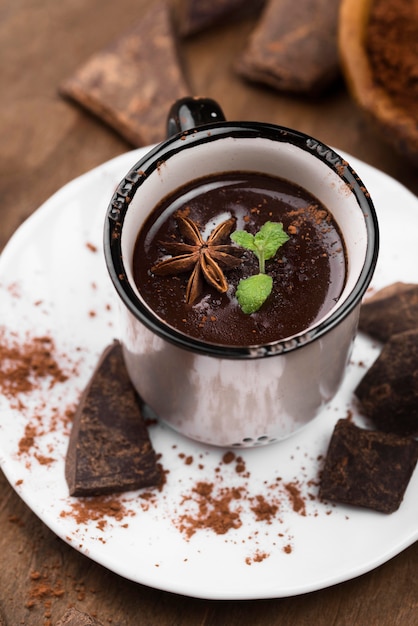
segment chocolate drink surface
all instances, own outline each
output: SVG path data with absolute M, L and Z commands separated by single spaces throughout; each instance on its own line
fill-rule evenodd
M 215 344 L 242 346 L 266 344 L 300 333 L 326 315 L 336 303 L 344 287 L 346 274 L 346 252 L 342 236 L 331 214 L 316 198 L 300 187 L 286 180 L 254 172 L 229 172 L 196 180 L 180 188 L 163 199 L 150 214 L 138 234 L 133 257 L 135 283 L 145 301 L 158 317 L 184 334 Z M 254 252 L 240 247 L 231 240 L 230 233 L 236 230 L 244 230 L 255 235 L 266 222 L 280 222 L 289 238 L 265 264 L 265 271 L 273 280 L 272 292 L 258 311 L 248 314 L 242 311 L 235 294 L 240 280 L 259 273 L 259 262 Z M 201 276 L 198 296 L 187 302 L 193 271 L 193 262 L 183 261 L 184 271 L 160 275 L 155 268 L 164 260 L 206 249 L 215 228 L 226 221 L 231 225 L 214 241 L 233 258 L 226 264 L 220 262 L 226 291 L 222 293 Z M 199 232 L 204 246 L 197 245 L 182 224 L 185 219 Z M 209 255 L 216 261 L 218 256 L 216 250 Z

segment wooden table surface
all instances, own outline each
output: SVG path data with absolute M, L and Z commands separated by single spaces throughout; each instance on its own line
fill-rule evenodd
M 418 623 L 418 543 L 378 568 L 358 578 L 324 590 L 293 598 L 232 602 L 210 601 L 177 596 L 129 582 L 94 563 L 55 537 L 19 498 L 1 473 L 0 483 L 0 624 L 10 626 L 55 624 L 70 605 L 96 616 L 104 624 L 127 626 L 142 625 L 280 625 L 346 625 L 411 626 Z M 119 0 L 115 3 L 92 0 L 4 0 L 0 7 L 0 246 L 4 246 L 16 228 L 52 194 L 71 179 L 132 147 L 94 117 L 60 97 L 57 86 L 92 54 L 121 34 L 132 22 L 140 19 L 151 0 Z M 317 100 L 290 97 L 260 86 L 246 84 L 233 72 L 233 61 L 242 49 L 253 24 L 251 19 L 213 29 L 181 43 L 180 51 L 193 94 L 212 97 L 219 101 L 229 119 L 253 119 L 278 123 L 304 131 L 386 172 L 418 194 L 417 170 L 399 156 L 374 132 L 350 98 L 342 81 L 327 95 Z M 62 595 L 44 597 L 29 609 L 34 570 L 62 579 Z

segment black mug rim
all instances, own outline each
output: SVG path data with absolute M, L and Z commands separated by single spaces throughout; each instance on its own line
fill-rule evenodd
M 322 142 L 306 134 L 286 127 L 260 122 L 225 122 L 208 124 L 176 134 L 154 147 L 136 163 L 122 179 L 112 197 L 106 213 L 104 232 L 104 252 L 107 268 L 114 286 L 122 301 L 131 313 L 153 333 L 181 348 L 208 356 L 237 359 L 258 358 L 291 352 L 320 338 L 342 322 L 360 302 L 371 281 L 377 261 L 379 246 L 379 231 L 376 211 L 365 185 L 347 161 L 334 150 Z M 342 305 L 324 320 L 313 327 L 294 336 L 266 344 L 242 346 L 209 343 L 187 335 L 166 324 L 141 301 L 128 281 L 122 256 L 121 243 L 122 228 L 132 198 L 147 178 L 165 161 L 180 151 L 226 137 L 243 138 L 264 138 L 285 143 L 290 143 L 312 154 L 330 168 L 349 186 L 364 216 L 367 235 L 367 245 L 364 263 L 356 284 Z

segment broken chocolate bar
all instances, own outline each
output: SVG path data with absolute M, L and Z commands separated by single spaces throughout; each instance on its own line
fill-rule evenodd
M 355 390 L 355 394 L 358 398 L 365 413 L 374 423 L 379 430 L 396 433 L 400 435 L 418 435 L 418 330 L 395 334 L 384 346 L 379 356 L 363 377 Z
M 256 12 L 262 7 L 264 0 L 235 0 L 172 0 L 177 20 L 177 25 L 179 33 L 183 37 L 195 34 L 221 21 L 227 21 L 238 20 Z
M 154 3 L 140 22 L 113 44 L 96 54 L 71 77 L 62 84 L 60 93 L 75 100 L 107 123 L 117 131 L 128 141 L 137 147 L 161 141 L 166 138 L 166 119 L 169 106 L 176 100 L 190 94 L 179 63 L 169 7 L 165 2 Z
M 242 56 L 236 67 L 239 74 L 249 80 L 267 84 L 279 90 L 290 92 L 318 94 L 337 78 L 339 71 L 338 47 L 337 43 L 339 0 L 332 1 L 326 0 L 270 0 L 267 4 Z
M 403 283 L 394 283 L 377 292 L 363 303 L 360 313 L 359 329 L 372 337 L 380 341 L 385 342 L 394 334 L 415 329 L 418 330 L 418 285 Z
M 121 345 L 117 341 L 105 350 L 91 379 L 83 393 L 75 415 L 66 459 L 65 472 L 71 496 L 90 496 L 137 489 L 157 485 L 161 482 L 161 474 L 143 417 L 137 395 L 130 381 L 125 367 Z
M 65 613 L 56 625 L 57 626 L 102 626 L 101 622 L 84 612 L 82 612 L 74 608 L 69 608 Z
M 392 434 L 362 429 L 346 419 L 340 419 L 336 425 L 329 446 L 321 479 L 319 494 L 321 499 L 340 503 L 369 508 L 384 513 L 392 513 L 399 508 L 418 459 L 418 442 L 411 438 L 405 438 Z

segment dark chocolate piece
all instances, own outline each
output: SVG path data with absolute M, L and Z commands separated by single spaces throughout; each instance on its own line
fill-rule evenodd
M 137 489 L 156 485 L 161 482 L 161 475 L 147 429 L 143 419 L 137 395 L 130 381 L 124 362 L 121 345 L 117 341 L 105 350 L 91 379 L 83 393 L 75 415 L 66 460 L 65 473 L 71 496 L 90 496 Z
M 418 459 L 418 442 L 411 438 L 400 437 L 393 434 L 367 430 L 358 427 L 346 419 L 340 419 L 336 425 L 329 446 L 321 479 L 319 494 L 321 499 L 357 506 L 365 507 L 384 513 L 392 513 L 399 508 Z
M 355 390 L 356 395 L 360 401 L 365 414 L 371 419 L 379 430 L 396 433 L 400 435 L 413 435 L 418 434 L 418 330 L 395 334 L 384 346 L 379 356 L 366 373 Z
M 174 6 L 179 34 L 184 37 L 194 34 L 212 26 L 222 21 L 237 21 L 260 10 L 265 0 L 231 0 L 172 0 Z
M 75 100 L 80 104 L 91 111 L 121 134 L 126 140 L 136 146 L 145 145 L 163 140 L 166 136 L 166 120 L 169 108 L 174 101 L 190 94 L 179 63 L 169 7 L 165 2 L 161 1 L 154 4 L 139 23 L 114 43 L 93 56 L 70 78 L 61 85 L 61 93 Z
M 102 626 L 102 623 L 88 614 L 80 611 L 74 608 L 69 608 L 62 617 L 56 624 L 56 626 Z
M 418 285 L 402 283 L 400 282 L 392 284 L 377 292 L 363 303 L 360 313 L 359 329 L 372 337 L 380 341 L 385 342 L 394 334 L 411 330 L 418 329 Z
M 264 83 L 280 90 L 289 92 L 318 94 L 339 76 L 339 64 L 337 40 L 338 24 L 339 0 L 280 0 L 269 0 L 241 58 L 236 67 L 238 73 L 249 80 Z

